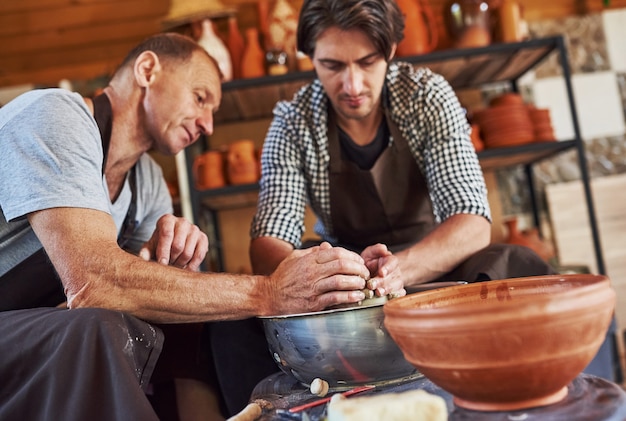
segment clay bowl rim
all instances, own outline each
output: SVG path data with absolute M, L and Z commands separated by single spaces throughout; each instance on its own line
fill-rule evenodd
M 534 282 L 535 288 L 537 281 L 549 282 L 551 287 L 575 278 L 581 278 L 588 281 L 571 288 L 552 288 L 549 294 L 536 293 L 519 295 L 515 297 L 515 307 L 526 306 L 534 307 L 538 315 L 544 316 L 553 312 L 563 314 L 562 310 L 546 308 L 537 304 L 558 300 L 562 300 L 567 297 L 574 298 L 587 295 L 589 291 L 604 288 L 604 284 L 612 285 L 609 276 L 596 274 L 563 274 L 514 278 L 477 282 L 429 291 L 425 291 L 411 294 L 388 301 L 383 308 L 386 316 L 404 318 L 423 317 L 425 321 L 429 318 L 448 318 L 453 316 L 459 325 L 463 325 L 462 318 L 457 320 L 457 316 L 468 314 L 475 316 L 487 316 L 493 313 L 495 307 L 511 309 L 509 301 L 490 301 L 491 306 L 476 305 L 476 301 L 459 303 L 455 302 L 447 304 L 415 307 L 415 302 L 440 301 L 442 297 L 453 297 L 467 290 L 475 290 L 479 285 L 492 286 L 491 290 L 495 291 L 499 285 L 512 284 L 513 287 L 519 285 L 529 285 Z M 498 314 L 498 322 L 509 323 L 511 319 L 518 319 L 519 315 L 513 313 L 503 312 Z M 578 312 L 580 309 L 573 309 L 565 312 Z

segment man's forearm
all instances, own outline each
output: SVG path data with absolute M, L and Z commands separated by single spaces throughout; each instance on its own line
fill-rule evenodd
M 276 268 L 294 249 L 290 243 L 271 237 L 260 237 L 251 240 L 250 249 L 250 258 L 254 274 L 270 275 Z
M 453 216 L 441 224 L 430 234 L 418 243 L 407 249 L 395 254 L 400 261 L 400 265 L 405 281 L 405 286 L 415 285 L 434 280 L 449 272 L 466 259 L 489 244 L 491 235 L 491 224 L 482 216 L 463 214 Z

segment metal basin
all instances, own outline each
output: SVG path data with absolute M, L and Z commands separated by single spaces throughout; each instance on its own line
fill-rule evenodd
M 327 381 L 331 387 L 378 383 L 395 379 L 399 379 L 418 374 L 416 368 L 405 360 L 402 352 L 388 333 L 384 325 L 383 303 L 331 310 L 319 312 L 261 318 L 271 354 L 282 371 L 293 376 L 308 387 L 314 378 L 320 378 Z

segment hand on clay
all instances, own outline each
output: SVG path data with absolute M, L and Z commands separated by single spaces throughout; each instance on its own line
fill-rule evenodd
M 301 250 L 295 250 L 281 263 L 270 277 L 273 289 L 267 292 L 273 299 L 273 305 L 277 310 L 277 314 L 283 314 L 318 311 L 339 304 L 356 303 L 364 299 L 365 295 L 362 291 L 369 276 L 369 271 L 365 265 L 363 260 L 358 254 L 342 248 L 334 247 L 327 243 L 320 244 L 322 245 Z
M 370 273 L 370 278 L 366 284 L 367 288 L 374 291 L 376 296 L 384 296 L 388 294 L 389 298 L 398 297 L 406 295 L 402 273 L 399 265 L 398 258 L 391 253 L 384 244 L 375 244 L 364 249 L 361 255 Z
M 208 251 L 208 238 L 198 227 L 184 218 L 179 217 L 169 214 L 161 217 L 157 222 L 157 226 L 150 240 L 144 244 L 138 255 L 145 260 L 155 260 L 160 263 L 166 265 L 172 265 L 177 267 L 194 271 L 198 271 L 200 266 Z

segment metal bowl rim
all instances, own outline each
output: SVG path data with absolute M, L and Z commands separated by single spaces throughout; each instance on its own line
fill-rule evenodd
M 257 316 L 257 318 L 262 320 L 281 319 L 285 319 L 300 318 L 314 316 L 319 316 L 350 311 L 356 311 L 370 309 L 378 307 L 382 307 L 385 303 L 381 302 L 379 303 L 375 303 L 339 308 L 324 310 L 316 312 L 310 312 L 290 314 L 283 315 L 261 316 Z

